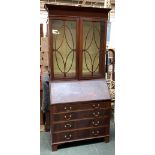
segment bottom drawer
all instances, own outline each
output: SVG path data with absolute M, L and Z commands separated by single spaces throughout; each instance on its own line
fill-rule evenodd
M 82 130 L 72 131 L 65 132 L 52 134 L 52 139 L 53 143 L 60 142 L 64 142 L 77 140 L 84 139 L 88 138 L 101 137 L 105 135 L 109 135 L 109 127 L 101 127 L 99 128 L 94 128 Z

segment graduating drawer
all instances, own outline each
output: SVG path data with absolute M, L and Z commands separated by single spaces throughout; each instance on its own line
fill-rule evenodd
M 90 102 L 75 103 L 60 104 L 52 105 L 51 109 L 52 113 L 66 112 L 73 111 L 77 111 L 83 109 L 83 110 L 86 109 L 97 109 L 106 108 L 110 108 L 111 104 L 110 106 L 110 102 L 107 101 L 103 102 L 105 101 L 92 102 L 88 101 Z
M 72 131 L 57 133 L 53 133 L 52 136 L 53 143 L 62 142 L 72 141 L 79 140 L 87 139 L 96 137 L 103 137 L 109 135 L 109 127 L 99 127 L 101 128 L 97 127 L 99 128 L 94 128 L 82 130 Z
M 105 125 L 109 125 L 110 121 L 110 119 L 107 115 L 106 117 L 91 119 L 86 119 L 74 121 L 73 119 L 73 121 L 69 121 L 61 123 L 57 123 L 53 124 L 53 132 L 58 132 L 68 130 L 78 129 L 81 128 L 96 127 Z
M 110 109 L 96 109 L 94 110 L 88 110 L 84 111 L 72 112 L 62 113 L 54 114 L 50 117 L 52 117 L 52 121 L 56 122 L 61 121 L 67 121 L 80 119 L 91 118 L 96 118 L 105 116 L 109 116 L 110 114 Z

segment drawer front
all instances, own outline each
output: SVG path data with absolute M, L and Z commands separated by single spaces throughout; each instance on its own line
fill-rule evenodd
M 101 137 L 103 136 L 104 138 L 104 135 L 109 135 L 109 128 L 107 127 L 101 127 L 99 128 L 94 128 L 82 130 L 73 131 L 58 133 L 52 134 L 52 137 L 53 143 L 60 142 L 64 142 L 77 140 L 82 139 L 80 140 L 87 138 Z
M 77 119 L 92 118 L 96 118 L 105 116 L 109 116 L 110 114 L 110 109 L 99 109 L 97 110 L 98 109 L 94 110 L 85 111 L 71 112 L 54 114 L 51 116 L 53 121 L 55 122 L 62 121 L 67 121 Z
M 58 132 L 68 130 L 83 128 L 92 127 L 97 127 L 105 125 L 109 125 L 110 123 L 110 118 L 107 116 L 103 118 L 89 119 L 81 120 L 73 121 L 69 121 L 62 123 L 57 123 L 53 124 L 53 132 Z
M 106 108 L 110 108 L 110 102 L 106 101 L 105 102 L 101 101 L 103 102 L 88 102 L 78 103 L 74 103 L 62 104 L 52 105 L 51 108 L 52 113 L 67 112 L 71 111 L 75 111 L 83 109 L 83 110 L 86 109 L 95 109 Z

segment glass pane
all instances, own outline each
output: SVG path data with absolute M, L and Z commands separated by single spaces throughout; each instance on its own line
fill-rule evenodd
M 52 27 L 53 45 L 53 52 L 54 70 L 54 76 L 57 77 L 71 77 L 69 76 L 75 77 L 76 71 L 76 55 L 75 51 L 76 47 L 76 21 L 70 21 L 56 20 L 52 20 Z
M 100 32 L 101 22 L 85 21 L 83 23 L 83 66 L 82 71 L 83 75 L 87 75 L 91 76 L 95 75 L 99 73 L 99 63 L 100 45 L 101 40 L 100 37 Z

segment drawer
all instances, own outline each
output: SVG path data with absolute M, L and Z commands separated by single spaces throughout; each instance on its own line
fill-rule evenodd
M 110 106 L 110 102 L 107 101 L 103 102 L 104 101 L 100 102 L 102 101 L 98 102 L 100 101 L 96 102 L 92 102 L 88 101 L 90 102 L 77 103 L 73 103 L 61 104 L 52 105 L 51 108 L 52 113 L 67 112 L 71 111 L 75 111 L 83 109 L 83 110 L 86 109 L 95 109 L 106 108 L 110 108 L 111 104 Z
M 82 130 L 72 131 L 64 132 L 60 133 L 56 133 L 52 134 L 52 139 L 53 143 L 62 142 L 73 141 L 78 140 L 82 140 L 87 138 L 102 137 L 109 135 L 109 127 L 102 127 L 98 128 L 94 128 Z
M 52 117 L 52 121 L 56 122 L 61 121 L 67 121 L 79 119 L 92 118 L 96 118 L 106 116 L 110 116 L 110 109 L 99 109 L 95 110 L 89 110 L 85 111 L 71 112 L 64 113 L 52 114 L 51 119 Z
M 78 129 L 81 128 L 96 127 L 102 126 L 105 125 L 109 125 L 110 123 L 110 118 L 107 116 L 103 118 L 90 119 L 86 119 L 74 121 L 73 119 L 73 121 L 69 121 L 61 123 L 57 123 L 53 124 L 53 132 L 58 132 L 68 130 Z

